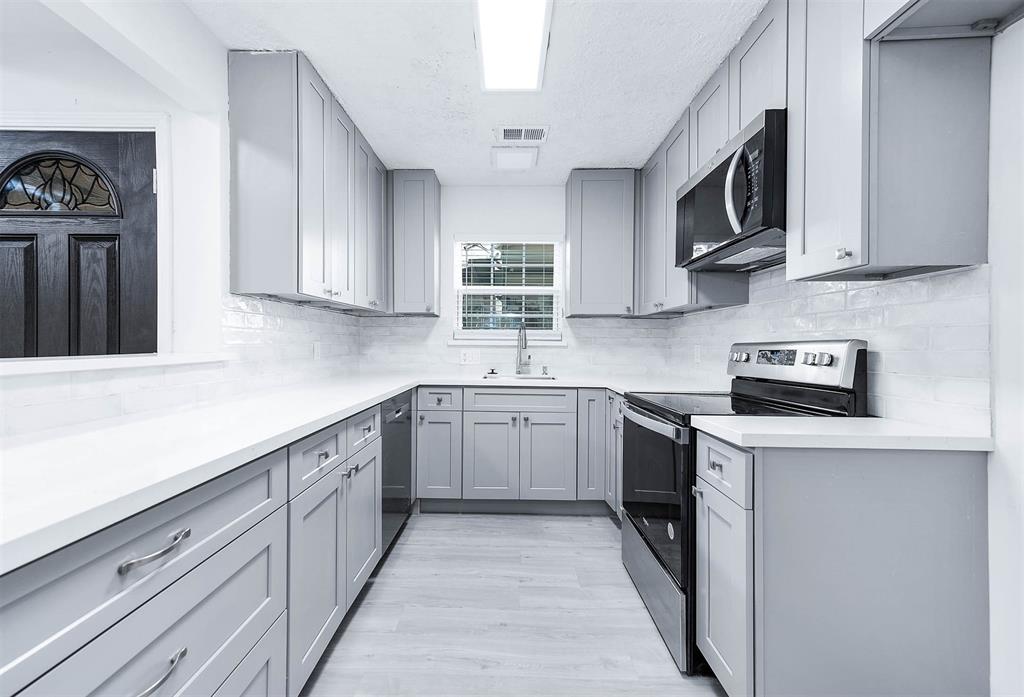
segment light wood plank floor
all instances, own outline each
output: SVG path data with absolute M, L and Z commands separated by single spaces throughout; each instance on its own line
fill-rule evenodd
M 712 678 L 690 678 L 680 675 L 620 561 L 619 530 L 607 517 L 433 514 L 414 516 L 307 684 L 303 697 L 337 697 L 344 695 L 638 695 L 724 697 L 724 692 Z

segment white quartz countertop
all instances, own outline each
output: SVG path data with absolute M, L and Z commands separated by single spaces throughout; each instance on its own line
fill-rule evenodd
M 693 391 L 677 379 L 654 376 L 561 376 L 556 380 L 483 379 L 463 376 L 390 374 L 344 376 L 176 412 L 95 422 L 85 427 L 59 429 L 0 441 L 0 575 L 41 557 L 418 385 L 609 388 L 618 391 Z M 991 450 L 991 438 L 954 435 L 939 429 L 881 419 L 834 419 L 726 416 L 692 418 L 697 428 L 745 447 L 886 447 Z
M 736 445 L 748 448 L 764 447 L 785 448 L 866 449 L 943 450 L 950 451 L 992 451 L 993 439 L 987 435 L 960 433 L 946 426 L 925 425 L 891 419 L 874 417 L 853 418 L 768 416 L 694 416 L 690 420 L 694 428 Z

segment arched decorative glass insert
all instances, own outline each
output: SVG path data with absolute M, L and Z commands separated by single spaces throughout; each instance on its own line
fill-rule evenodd
M 47 151 L 34 153 L 15 161 L 0 174 L 0 214 L 35 215 L 75 215 L 116 217 L 120 215 L 120 205 L 113 185 L 98 167 L 79 157 L 65 152 Z

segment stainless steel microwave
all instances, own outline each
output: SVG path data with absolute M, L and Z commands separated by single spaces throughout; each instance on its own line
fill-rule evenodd
M 781 263 L 785 261 L 786 111 L 780 109 L 764 111 L 725 146 L 677 191 L 676 246 L 676 266 L 699 271 L 749 271 Z

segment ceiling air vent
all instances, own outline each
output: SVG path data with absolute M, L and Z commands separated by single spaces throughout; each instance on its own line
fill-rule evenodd
M 515 145 L 529 145 L 538 144 L 546 142 L 547 136 L 547 127 L 541 126 L 500 126 L 494 130 L 497 142 L 504 144 Z

